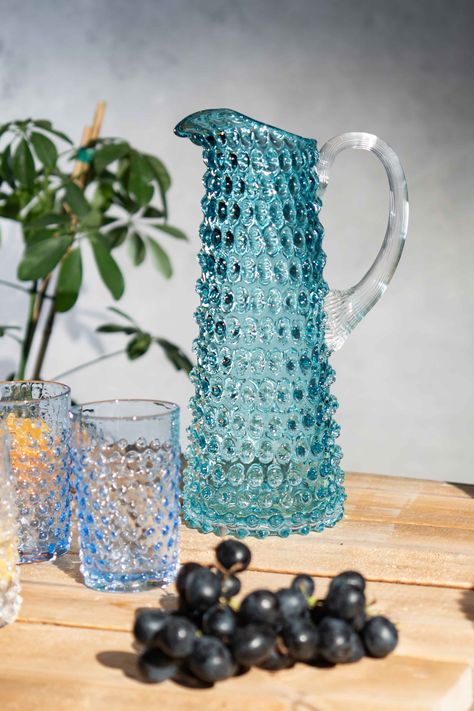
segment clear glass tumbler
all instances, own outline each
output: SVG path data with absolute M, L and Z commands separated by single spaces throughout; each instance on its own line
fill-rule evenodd
M 149 400 L 116 400 L 83 404 L 74 410 L 76 422 L 75 435 L 77 446 L 76 489 L 81 568 L 87 586 L 100 591 L 137 591 L 168 584 L 174 579 L 177 569 L 179 552 L 180 472 L 179 407 L 173 403 Z
M 11 472 L 8 451 L 6 430 L 0 426 L 0 627 L 13 622 L 17 615 L 21 604 L 19 576 L 16 564 L 17 560 L 16 513 L 14 481 Z
M 19 561 L 23 563 L 51 560 L 69 551 L 71 533 L 71 474 L 72 468 L 70 410 L 70 388 L 60 383 L 37 381 L 0 382 L 0 418 L 10 435 L 12 473 L 15 479 L 18 517 Z

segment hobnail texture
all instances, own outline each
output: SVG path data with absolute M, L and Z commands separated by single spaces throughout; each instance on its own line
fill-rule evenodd
M 16 502 L 18 513 L 19 563 L 27 563 L 54 559 L 69 551 L 71 535 L 71 474 L 72 468 L 71 435 L 69 414 L 70 392 L 68 387 L 57 383 L 23 381 L 0 383 L 0 417 L 9 434 L 11 466 L 16 488 Z
M 92 404 L 82 406 L 78 418 L 78 461 L 76 481 L 76 495 L 80 546 L 81 568 L 87 586 L 102 591 L 136 591 L 167 584 L 173 581 L 177 570 L 179 550 L 179 469 L 180 461 L 178 408 L 167 403 L 153 403 L 156 416 L 134 420 L 123 415 L 100 417 L 108 403 Z M 109 412 L 116 411 L 117 403 L 109 403 Z
M 17 558 L 16 513 L 13 478 L 10 469 L 6 443 L 6 434 L 0 426 L 0 627 L 13 622 L 17 617 L 21 604 L 19 576 L 16 564 Z
M 322 246 L 324 231 L 318 217 L 322 202 L 314 195 L 318 187 L 316 142 L 281 131 L 226 109 L 200 112 L 183 120 L 175 130 L 202 147 L 207 170 L 203 180 L 206 192 L 201 204 L 204 216 L 200 229 L 202 244 L 198 259 L 203 273 L 196 284 L 200 302 L 195 315 L 200 334 L 193 344 L 197 363 L 191 375 L 196 391 L 191 400 L 192 420 L 184 481 L 184 517 L 189 524 L 203 531 L 245 536 L 304 534 L 335 524 L 342 516 L 345 496 L 343 487 L 342 452 L 336 442 L 340 429 L 333 417 L 338 405 L 330 390 L 336 374 L 328 362 L 323 301 L 329 290 L 322 274 L 326 259 Z

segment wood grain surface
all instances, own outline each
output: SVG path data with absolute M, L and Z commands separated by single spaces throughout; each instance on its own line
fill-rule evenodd
M 277 589 L 288 584 L 293 573 L 307 571 L 316 577 L 317 592 L 324 596 L 329 577 L 346 568 L 358 568 L 369 579 L 367 593 L 373 611 L 389 615 L 399 626 L 400 642 L 395 654 L 383 661 L 366 659 L 356 664 L 327 670 L 299 665 L 291 670 L 274 674 L 254 670 L 242 677 L 223 682 L 211 690 L 193 691 L 168 682 L 159 686 L 142 684 L 137 678 L 136 656 L 130 631 L 136 608 L 174 605 L 174 589 L 136 594 L 105 594 L 86 589 L 82 583 L 76 546 L 69 555 L 55 562 L 22 567 L 23 605 L 18 622 L 0 631 L 0 711 L 122 711 L 155 706 L 161 710 L 258 711 L 404 711 L 467 711 L 472 705 L 472 667 L 474 663 L 474 487 L 353 473 L 347 477 L 347 513 L 343 522 L 321 534 L 285 539 L 250 540 L 253 553 L 251 569 L 242 575 L 243 593 L 258 587 Z M 210 563 L 216 538 L 182 528 L 182 561 L 193 559 Z

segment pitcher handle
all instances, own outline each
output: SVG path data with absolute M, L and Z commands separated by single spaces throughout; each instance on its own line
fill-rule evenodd
M 398 265 L 403 249 L 407 232 L 409 211 L 407 186 L 404 172 L 398 157 L 390 146 L 373 134 L 358 132 L 340 134 L 326 142 L 321 150 L 317 169 L 319 180 L 318 197 L 323 194 L 328 184 L 330 170 L 337 155 L 347 148 L 359 149 L 371 151 L 380 159 L 387 173 L 390 193 L 389 216 L 385 236 L 377 257 L 365 275 L 356 285 L 345 290 L 330 290 L 325 299 L 324 306 L 327 319 L 325 330 L 326 343 L 331 352 L 339 349 L 356 326 L 380 298 L 385 291 Z

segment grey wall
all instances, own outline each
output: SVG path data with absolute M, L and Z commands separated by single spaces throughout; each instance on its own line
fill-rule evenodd
M 192 236 L 191 246 L 169 242 L 175 265 L 175 279 L 166 285 L 148 265 L 127 272 L 128 288 L 121 305 L 147 327 L 179 342 L 189 350 L 195 331 L 192 315 L 196 302 L 193 285 L 196 279 L 202 166 L 198 149 L 172 135 L 173 125 L 186 114 L 205 107 L 229 106 L 285 129 L 324 140 L 346 130 L 363 130 L 380 135 L 398 151 L 407 173 L 411 203 L 411 221 L 405 254 L 389 291 L 334 358 L 339 378 L 334 389 L 341 402 L 342 445 L 347 469 L 474 482 L 470 452 L 473 428 L 472 349 L 473 344 L 472 289 L 474 162 L 474 4 L 468 0 L 292 0 L 221 1 L 215 0 L 21 0 L 0 0 L 0 121 L 28 115 L 49 117 L 78 139 L 99 98 L 109 101 L 104 132 L 125 137 L 141 148 L 158 153 L 170 167 L 174 180 L 170 201 L 172 220 Z M 371 155 L 352 152 L 339 157 L 321 216 L 326 227 L 329 285 L 344 287 L 358 280 L 377 252 L 386 225 L 387 190 L 382 168 Z M 119 359 L 70 378 L 77 399 L 117 396 L 162 396 L 185 405 L 192 389 L 185 377 L 172 371 L 157 350 L 135 365 Z M 100 306 L 111 302 L 89 266 L 86 290 L 73 316 L 62 318 L 43 375 L 53 377 L 68 367 L 118 345 L 112 338 L 101 342 L 86 330 L 103 320 Z M 18 234 L 4 223 L 4 245 L 0 252 L 0 278 L 9 276 L 19 252 Z M 0 287 L 0 322 L 11 321 L 25 309 L 22 296 Z M 6 373 L 14 355 L 4 340 L 0 342 L 0 371 Z

